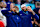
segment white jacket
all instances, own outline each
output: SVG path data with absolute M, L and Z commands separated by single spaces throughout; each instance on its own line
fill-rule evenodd
M 1 9 L 0 7 L 0 18 L 1 20 L 4 24 L 4 26 L 8 26 L 7 25 L 6 17 L 1 13 L 1 10 L 5 10 L 6 9 Z

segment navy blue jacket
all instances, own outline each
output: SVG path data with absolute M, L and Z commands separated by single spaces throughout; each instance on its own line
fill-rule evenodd
M 7 17 L 7 27 L 21 27 L 21 21 L 20 17 L 16 14 L 12 13 L 14 12 L 9 12 L 9 10 L 4 10 L 0 11 L 3 12 L 1 13 Z
M 20 10 L 19 15 L 22 20 L 22 27 L 32 27 L 31 18 L 32 17 L 36 19 L 37 20 L 39 20 L 39 16 L 37 14 L 33 15 L 32 13 L 28 12 L 28 14 L 25 14 L 22 10 L 21 12 Z
M 9 27 L 11 27 L 11 26 L 13 27 L 32 27 L 32 23 L 31 23 L 31 17 L 36 18 L 37 20 L 39 20 L 39 16 L 36 13 L 35 15 L 32 15 L 32 13 L 28 12 L 28 14 L 23 13 L 23 11 L 20 11 L 19 14 L 17 15 L 17 13 L 15 15 L 13 15 L 14 13 L 11 12 L 8 12 L 8 10 L 2 10 L 2 12 L 7 18 L 10 18 L 8 19 L 8 22 L 9 20 L 12 21 L 11 23 L 13 24 L 10 25 L 10 22 L 9 22 Z M 12 19 L 12 20 L 9 19 Z M 16 23 L 16 26 L 15 26 Z M 20 22 L 22 22 L 20 23 Z M 14 22 L 14 23 L 13 23 Z M 18 24 L 19 24 L 19 25 Z M 13 26 L 12 26 L 13 25 Z M 21 26 L 20 26 L 21 25 Z

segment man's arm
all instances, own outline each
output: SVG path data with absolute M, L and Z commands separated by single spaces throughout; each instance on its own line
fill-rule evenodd
M 1 11 L 3 15 L 6 15 L 8 12 L 8 10 L 3 10 Z
M 32 13 L 32 15 L 31 13 L 32 17 L 37 19 L 38 20 L 39 20 L 39 16 L 32 10 L 30 6 L 29 7 L 28 5 L 27 10 Z
M 31 14 L 33 18 L 37 19 L 38 20 L 39 20 L 39 16 L 33 11 L 32 10 L 32 14 Z

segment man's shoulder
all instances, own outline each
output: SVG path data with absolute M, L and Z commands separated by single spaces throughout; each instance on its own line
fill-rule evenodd
M 24 12 L 22 11 L 18 12 L 20 13 Z

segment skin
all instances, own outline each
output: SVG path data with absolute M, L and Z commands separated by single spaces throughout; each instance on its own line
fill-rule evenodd
M 16 6 L 15 5 L 16 12 L 19 13 L 19 8 Z
M 1 2 L 1 6 L 3 7 L 3 2 Z
M 33 15 L 35 15 L 35 13 L 31 8 L 29 5 L 27 8 L 27 11 L 32 12 Z M 22 7 L 21 9 L 25 11 L 26 7 L 27 6 Z
M 40 23 L 37 22 L 35 18 L 33 23 L 33 20 L 32 23 L 33 25 L 34 23 L 40 27 Z M 39 8 L 38 14 L 40 14 L 40 10 Z
M 38 12 L 40 15 L 40 8 Z
M 21 0 L 17 0 L 17 2 L 21 2 Z
M 13 9 L 14 6 L 12 2 L 10 5 L 10 9 Z
M 25 6 L 21 8 L 22 10 L 26 11 L 26 6 Z
M 13 3 L 11 3 L 10 6 L 10 10 L 14 12 L 20 11 L 19 10 L 19 9 L 16 5 L 15 7 Z
M 10 5 L 10 10 L 15 12 L 14 4 L 12 2 Z

